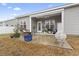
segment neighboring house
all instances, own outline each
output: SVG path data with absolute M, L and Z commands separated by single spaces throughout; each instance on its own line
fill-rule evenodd
M 6 21 L 0 22 L 0 34 L 4 34 L 13 33 L 15 28 L 17 24 L 17 20 L 15 19 L 10 19 L 12 20 L 8 20 Z
M 0 23 L 2 27 L 3 26 L 5 26 L 12 27 L 10 26 L 15 27 L 17 24 L 17 20 L 15 19 L 9 19 L 11 20 L 7 20 Z
M 0 22 L 0 26 L 3 26 L 3 22 Z
M 19 24 L 19 27 L 25 29 L 30 32 L 35 33 L 41 33 L 48 32 L 46 33 L 51 34 L 55 32 L 63 32 L 67 34 L 78 35 L 79 35 L 79 4 L 67 4 L 69 5 L 59 6 L 61 7 L 52 8 L 38 12 L 33 13 L 26 15 L 20 16 L 15 18 L 16 21 L 10 20 L 12 22 L 8 23 L 10 22 L 4 23 L 7 25 L 8 24 L 9 25 L 10 23 L 10 27 L 12 24 L 14 26 L 18 24 Z

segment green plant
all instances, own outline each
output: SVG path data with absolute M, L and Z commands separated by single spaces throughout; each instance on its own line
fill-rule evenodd
M 20 33 L 14 33 L 14 37 L 17 38 L 21 37 L 20 36 Z
M 43 32 L 48 32 L 47 28 L 45 28 L 44 27 Z
M 46 27 L 47 31 L 49 28 L 49 24 L 47 24 Z
M 12 37 L 19 38 L 20 36 L 19 29 L 18 25 L 17 25 L 14 30 L 14 35 L 13 33 Z

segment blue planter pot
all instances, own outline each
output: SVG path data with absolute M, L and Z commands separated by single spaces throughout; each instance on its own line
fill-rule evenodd
M 24 40 L 30 42 L 28 41 L 32 41 L 32 35 L 31 35 L 27 34 L 29 35 L 24 35 Z

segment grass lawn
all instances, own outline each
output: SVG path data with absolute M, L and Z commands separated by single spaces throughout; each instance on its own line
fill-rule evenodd
M 9 55 L 18 56 L 16 55 L 20 56 L 20 55 L 24 56 L 22 55 L 27 56 L 31 56 L 35 55 L 35 56 L 39 55 L 42 56 L 40 55 L 44 56 L 51 55 L 49 56 L 53 55 L 57 55 L 55 56 L 60 55 L 79 55 L 79 37 L 68 37 L 67 41 L 68 41 L 70 45 L 74 48 L 73 50 L 65 49 L 56 47 L 50 46 L 39 44 L 35 44 L 24 42 L 20 40 L 16 39 L 12 39 L 7 36 L 3 35 L 4 36 L 0 36 L 0 55 L 4 55 L 7 56 L 5 55 L 11 56 Z

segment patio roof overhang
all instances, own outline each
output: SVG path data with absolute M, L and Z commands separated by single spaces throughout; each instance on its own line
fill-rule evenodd
M 63 10 L 64 9 L 59 9 L 61 10 L 57 10 L 46 12 L 37 14 L 30 16 L 33 18 L 47 18 L 53 16 L 61 15 L 61 14 Z

